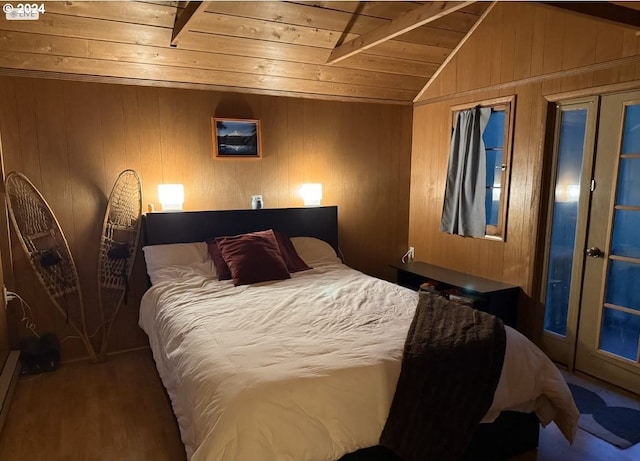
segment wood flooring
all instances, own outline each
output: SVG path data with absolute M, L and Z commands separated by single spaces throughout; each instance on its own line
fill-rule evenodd
M 96 364 L 80 362 L 65 365 L 55 372 L 33 376 L 25 376 L 20 379 L 6 422 L 0 437 L 0 460 L 15 461 L 184 461 L 185 455 L 171 407 L 158 376 L 149 349 L 111 356 L 106 363 Z M 579 429 L 576 442 L 571 447 L 553 424 L 541 431 L 539 450 L 516 457 L 512 461 L 640 461 L 640 444 L 625 450 L 621 450 Z
M 64 365 L 54 372 L 22 377 L 18 383 L 5 425 L 0 436 L 0 460 L 15 461 L 111 461 L 126 460 L 181 461 L 185 459 L 184 450 L 170 404 L 156 371 L 150 351 L 146 349 L 112 356 L 105 363 L 93 364 L 85 361 Z

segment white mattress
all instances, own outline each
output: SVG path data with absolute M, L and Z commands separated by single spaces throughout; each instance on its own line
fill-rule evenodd
M 149 289 L 143 298 L 140 311 L 140 325 L 148 335 L 159 373 L 171 399 L 189 459 L 226 461 L 333 460 L 357 449 L 377 444 L 390 407 L 400 369 L 403 345 L 417 302 L 416 292 L 364 275 L 341 264 L 324 264 L 309 271 L 293 274 L 290 280 L 235 287 L 230 281 L 220 282 L 184 268 L 173 268 L 172 281 L 161 282 Z M 513 329 L 507 328 L 507 349 L 503 370 L 492 406 L 483 421 L 490 422 L 504 409 L 536 411 L 544 425 L 555 419 L 566 438 L 573 439 L 578 413 L 562 375 L 539 349 Z

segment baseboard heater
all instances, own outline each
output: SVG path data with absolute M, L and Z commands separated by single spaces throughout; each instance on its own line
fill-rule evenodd
M 0 400 L 1 404 L 0 411 L 0 432 L 2 429 L 8 413 L 11 401 L 20 373 L 20 350 L 12 350 L 9 353 L 0 377 Z

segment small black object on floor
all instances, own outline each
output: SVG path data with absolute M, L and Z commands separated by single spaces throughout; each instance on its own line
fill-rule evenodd
M 570 383 L 568 385 L 574 398 L 574 400 L 581 414 L 585 414 L 592 415 L 593 419 L 606 430 L 627 441 L 632 445 L 640 442 L 640 410 L 625 407 L 613 406 L 609 406 L 599 395 L 592 391 L 576 384 Z
M 60 345 L 57 336 L 52 333 L 45 333 L 39 338 L 32 337 L 24 338 L 20 341 L 20 346 L 21 352 L 20 357 L 22 374 L 36 374 L 44 372 L 52 371 L 58 368 L 60 364 Z

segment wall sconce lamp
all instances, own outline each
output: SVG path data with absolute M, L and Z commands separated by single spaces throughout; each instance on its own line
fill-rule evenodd
M 299 195 L 303 198 L 304 206 L 320 206 L 322 198 L 322 184 L 318 183 L 306 183 L 301 186 L 299 190 Z
M 184 197 L 184 188 L 183 184 L 160 184 L 158 187 L 158 196 L 159 200 L 162 205 L 162 211 L 180 211 L 183 209 Z

